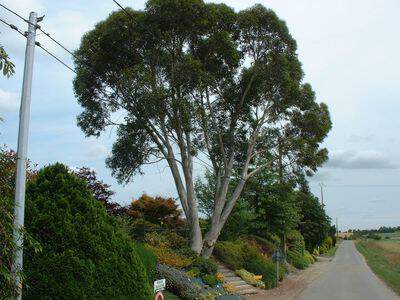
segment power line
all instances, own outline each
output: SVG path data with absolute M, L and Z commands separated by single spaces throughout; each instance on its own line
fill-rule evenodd
M 366 187 L 400 187 L 400 184 L 344 184 L 342 185 L 324 185 L 324 187 L 334 187 L 332 188 L 339 187 L 357 187 L 361 188 Z M 316 187 L 315 184 L 314 187 Z
M 12 29 L 16 31 L 23 36 L 26 37 L 24 32 L 20 31 L 15 25 L 11 24 L 4 20 L 5 19 L 0 18 L 0 21 Z
M 0 6 L 16 16 L 24 21 L 28 23 L 30 23 L 30 21 L 26 19 L 16 12 L 11 9 L 0 3 Z M 39 26 L 35 24 L 34 26 L 36 27 Z
M 121 8 L 132 20 L 133 21 L 135 22 L 135 19 L 132 14 L 125 9 L 122 5 L 115 0 L 112 0 L 115 4 Z
M 73 72 L 76 73 L 76 72 L 73 68 L 68 65 L 55 55 L 45 48 L 38 42 L 35 42 L 36 45 L 60 63 Z M 3 19 L 1 18 L 0 17 L 0 22 L 4 23 L 6 25 L 17 32 L 21 35 L 25 37 L 26 37 L 25 33 L 24 33 L 20 30 L 15 25 L 11 24 Z M 3 5 L 0 4 L 2 7 Z
M 35 43 L 35 44 L 44 51 L 51 56 L 60 63 L 70 70 L 76 74 L 76 72 L 73 68 L 68 65 L 55 55 L 45 48 L 38 42 Z

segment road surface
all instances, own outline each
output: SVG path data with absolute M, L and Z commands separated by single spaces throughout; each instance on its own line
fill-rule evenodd
M 298 300 L 376 300 L 390 300 L 394 299 L 399 300 L 400 298 L 395 295 L 370 269 L 365 262 L 363 258 L 358 252 L 355 247 L 353 241 L 344 241 L 339 247 L 333 260 L 330 264 L 330 268 L 317 279 L 296 298 Z

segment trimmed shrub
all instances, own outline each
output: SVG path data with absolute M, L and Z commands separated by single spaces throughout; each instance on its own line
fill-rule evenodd
M 310 264 L 314 262 L 314 260 L 310 253 L 306 251 L 304 239 L 300 232 L 296 231 L 291 231 L 287 238 L 289 248 L 288 246 L 287 257 L 288 262 L 298 269 L 303 269 L 307 268 Z M 322 253 L 321 248 L 320 249 L 320 253 Z
M 194 285 L 186 274 L 186 273 L 180 270 L 167 266 L 168 265 L 159 264 L 157 268 L 158 272 L 160 278 L 165 278 L 166 280 L 167 290 L 179 296 L 184 299 L 192 300 L 193 299 L 197 299 L 198 297 L 203 291 L 202 289 Z
M 304 256 L 305 260 L 310 264 L 313 264 L 315 261 L 314 257 L 306 250 Z
M 84 181 L 71 174 L 65 166 L 59 163 L 41 170 L 34 181 L 28 184 L 27 190 L 25 223 L 28 232 L 41 244 L 43 251 L 38 253 L 28 248 L 24 254 L 26 281 L 24 296 L 28 299 L 76 299 L 99 298 L 119 299 L 124 298 L 148 300 L 152 294 L 143 264 L 135 251 L 133 243 L 128 235 L 117 226 L 117 221 L 108 215 L 103 205 L 94 199 L 91 192 Z

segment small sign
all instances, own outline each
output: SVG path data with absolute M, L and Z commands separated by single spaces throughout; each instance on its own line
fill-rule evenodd
M 163 296 L 162 292 L 157 292 L 157 294 L 155 296 L 155 300 L 164 300 L 164 296 Z
M 154 281 L 154 293 L 156 293 L 164 290 L 166 286 L 166 279 L 162 279 Z
M 278 261 L 282 261 L 284 260 L 284 256 L 281 250 L 278 248 L 272 255 L 272 257 L 271 257 L 274 262 Z

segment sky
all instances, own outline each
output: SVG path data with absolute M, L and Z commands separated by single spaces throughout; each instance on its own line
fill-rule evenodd
M 329 151 L 330 159 L 310 181 L 311 190 L 316 196 L 320 196 L 319 182 L 324 184 L 324 200 L 328 214 L 334 221 L 337 217 L 340 230 L 400 225 L 400 137 L 398 133 L 400 126 L 400 95 L 399 91 L 400 75 L 400 41 L 399 37 L 400 20 L 398 16 L 400 1 L 345 0 L 327 1 L 286 0 L 258 1 L 229 0 L 212 2 L 223 2 L 238 11 L 258 3 L 274 10 L 286 23 L 298 46 L 298 54 L 305 73 L 305 82 L 309 82 L 316 92 L 317 100 L 329 106 L 333 127 L 324 143 Z M 98 139 L 85 137 L 76 124 L 76 117 L 82 110 L 75 99 L 72 87 L 73 73 L 39 49 L 36 49 L 34 69 L 28 155 L 32 161 L 42 166 L 57 162 L 61 162 L 72 167 L 87 166 L 96 170 L 100 179 L 111 185 L 116 192 L 114 200 L 125 206 L 144 192 L 149 194 L 176 197 L 176 191 L 168 168 L 162 163 L 144 168 L 145 174 L 134 178 L 133 182 L 125 186 L 119 185 L 105 166 L 105 158 L 109 155 L 115 135 L 115 129 L 109 129 Z M 43 29 L 72 50 L 78 47 L 82 35 L 118 8 L 112 0 L 79 0 L 67 1 L 33 0 L 1 0 L 1 3 L 11 8 L 27 18 L 31 10 L 46 16 L 41 23 Z M 17 67 L 15 75 L 9 79 L 0 76 L 0 115 L 4 120 L 0 125 L 0 143 L 16 149 L 18 130 L 18 114 L 24 62 L 25 39 L 0 23 L 0 41 Z M 44 34 L 38 34 L 37 40 L 69 65 L 73 66 L 70 55 L 53 43 Z M 0 7 L 0 16 L 24 31 L 28 25 Z M 121 5 L 143 10 L 145 1 L 120 0 Z M 204 170 L 196 164 L 195 171 L 199 177 Z

